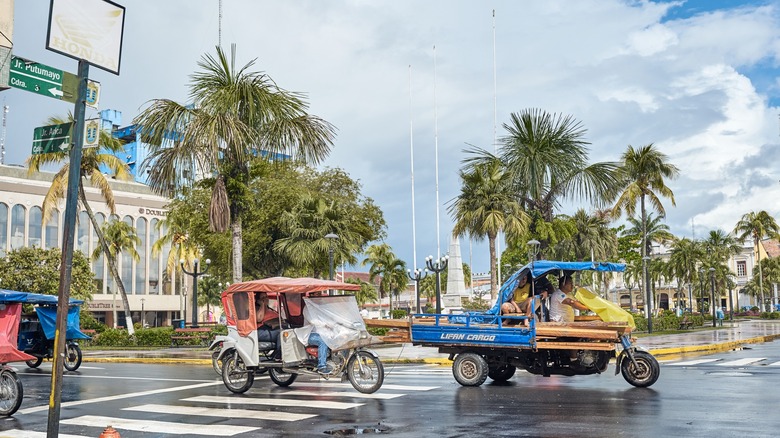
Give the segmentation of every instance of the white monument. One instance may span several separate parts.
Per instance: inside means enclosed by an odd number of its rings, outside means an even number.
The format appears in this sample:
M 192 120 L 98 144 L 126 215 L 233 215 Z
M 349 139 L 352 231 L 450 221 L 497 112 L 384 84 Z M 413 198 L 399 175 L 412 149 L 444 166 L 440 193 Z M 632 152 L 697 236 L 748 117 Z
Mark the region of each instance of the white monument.
M 442 305 L 444 313 L 458 312 L 462 311 L 462 298 L 470 296 L 466 289 L 459 240 L 456 236 L 452 236 L 449 249 L 449 257 L 447 270 L 448 276 L 446 293 L 442 295 Z

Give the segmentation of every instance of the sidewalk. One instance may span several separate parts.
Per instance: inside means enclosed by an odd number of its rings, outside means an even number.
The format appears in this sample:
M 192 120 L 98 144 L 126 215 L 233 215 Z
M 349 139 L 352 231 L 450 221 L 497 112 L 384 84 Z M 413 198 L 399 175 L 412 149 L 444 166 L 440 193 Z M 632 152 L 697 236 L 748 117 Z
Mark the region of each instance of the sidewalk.
M 656 357 L 660 356 L 700 352 L 728 351 L 745 344 L 767 342 L 780 337 L 780 320 L 739 320 L 732 324 L 725 320 L 723 327 L 716 328 L 706 327 L 675 334 L 661 335 L 648 335 L 637 338 L 636 344 L 649 350 Z M 164 348 L 156 350 L 83 350 L 83 362 L 190 363 L 211 364 L 211 352 L 203 348 Z M 414 346 L 408 343 L 379 345 L 373 347 L 384 363 L 420 363 L 449 364 L 448 355 L 439 353 L 437 348 Z

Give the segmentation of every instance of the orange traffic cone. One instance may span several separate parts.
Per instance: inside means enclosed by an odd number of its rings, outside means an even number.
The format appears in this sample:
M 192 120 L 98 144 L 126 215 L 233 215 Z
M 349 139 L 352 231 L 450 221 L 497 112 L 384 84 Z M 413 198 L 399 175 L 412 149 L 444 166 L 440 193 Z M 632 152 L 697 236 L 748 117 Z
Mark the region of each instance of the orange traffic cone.
M 98 438 L 121 438 L 119 432 L 109 425 L 99 436 Z

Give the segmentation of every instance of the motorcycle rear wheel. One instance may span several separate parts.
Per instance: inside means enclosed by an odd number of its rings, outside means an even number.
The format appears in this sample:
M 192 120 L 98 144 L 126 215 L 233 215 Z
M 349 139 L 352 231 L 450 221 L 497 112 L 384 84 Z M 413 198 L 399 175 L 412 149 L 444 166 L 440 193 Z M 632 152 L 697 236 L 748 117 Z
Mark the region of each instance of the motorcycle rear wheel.
M 294 373 L 285 372 L 280 368 L 272 367 L 268 369 L 270 379 L 277 385 L 282 387 L 286 387 L 291 385 L 296 379 L 298 375 Z
M 222 372 L 223 362 L 219 357 L 220 351 L 214 351 L 211 356 L 212 360 L 212 366 L 214 370 L 217 374 L 222 375 Z
M 77 344 L 66 344 L 66 354 L 64 360 L 64 366 L 66 370 L 71 371 L 76 371 L 80 367 L 82 360 L 82 352 L 80 348 Z
M 36 359 L 32 360 L 25 361 L 28 367 L 32 368 L 36 368 L 40 366 L 44 358 L 40 357 L 36 357 Z
M 382 386 L 384 378 L 384 369 L 380 359 L 365 351 L 358 351 L 348 361 L 346 370 L 349 381 L 356 390 L 362 393 L 368 394 L 376 392 Z
M 237 353 L 226 355 L 223 361 L 222 370 L 222 379 L 227 389 L 234 393 L 240 394 L 245 392 L 250 389 L 253 384 L 254 378 L 254 373 L 246 368 L 245 363 Z
M 0 372 L 0 415 L 7 416 L 13 415 L 19 408 L 23 399 L 23 387 L 21 381 L 14 372 L 8 369 L 5 369 Z

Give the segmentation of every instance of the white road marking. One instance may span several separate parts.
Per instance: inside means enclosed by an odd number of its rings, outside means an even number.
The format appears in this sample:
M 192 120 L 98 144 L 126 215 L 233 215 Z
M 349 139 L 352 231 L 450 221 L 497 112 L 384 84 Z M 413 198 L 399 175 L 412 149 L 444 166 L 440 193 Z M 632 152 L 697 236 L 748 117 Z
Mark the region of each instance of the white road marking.
M 701 359 L 697 360 L 686 361 L 682 362 L 670 363 L 667 365 L 674 366 L 686 366 L 697 365 L 707 363 L 709 363 L 721 360 L 722 359 Z
M 223 384 L 221 381 L 212 381 L 214 382 L 196 384 L 169 388 L 165 388 L 111 396 L 102 397 L 91 399 L 81 400 L 62 403 L 61 406 L 66 407 L 77 406 L 96 403 L 101 403 L 110 401 L 143 396 L 179 391 Z M 49 409 L 48 405 L 38 406 L 19 410 L 16 414 L 27 414 L 47 410 Z
M 62 420 L 61 423 L 64 424 L 103 428 L 109 425 L 118 430 L 128 430 L 158 434 L 185 435 L 189 434 L 213 436 L 231 436 L 243 433 L 252 432 L 260 427 L 235 426 L 220 424 L 221 425 L 192 424 L 177 422 L 170 422 L 154 421 L 146 419 L 140 419 L 136 420 L 113 417 L 95 416 L 87 415 L 70 419 Z
M 196 407 L 173 405 L 146 404 L 142 405 L 125 408 L 121 410 L 133 411 L 150 412 L 160 414 L 189 415 L 205 416 L 225 418 L 235 418 L 264 420 L 295 421 L 302 420 L 318 416 L 313 414 L 303 414 L 269 411 L 262 411 L 230 408 L 228 409 L 201 407 Z M 300 400 L 297 405 L 301 405 Z
M 64 373 L 63 376 L 69 378 L 101 379 L 135 380 L 150 381 L 175 382 L 221 382 L 221 380 L 189 379 L 156 378 L 144 377 L 136 377 L 112 376 L 77 375 Z M 51 378 L 51 374 L 46 374 L 20 373 L 21 376 L 34 376 Z
M 378 392 L 370 394 L 366 394 L 355 391 L 346 392 L 330 391 L 319 391 L 297 390 L 291 390 L 278 393 L 281 395 L 307 396 L 312 397 L 320 396 L 337 397 L 360 398 L 385 400 L 392 399 L 404 396 L 406 394 L 390 394 Z M 304 404 L 307 402 L 303 401 L 300 403 Z
M 723 366 L 741 366 L 750 364 L 755 362 L 759 362 L 764 360 L 767 358 L 745 358 L 737 360 L 736 360 L 720 363 L 716 365 Z
M 40 432 L 12 429 L 14 430 L 2 431 L 0 433 L 0 438 L 47 438 L 47 432 Z M 79 435 L 59 434 L 57 438 L 86 438 L 85 436 Z
M 767 365 L 768 366 L 780 366 L 780 361 L 776 362 L 774 362 Z
M 427 391 L 439 388 L 440 387 L 434 386 L 403 385 L 387 384 L 383 384 L 380 390 L 391 390 L 414 391 Z M 306 382 L 305 386 L 312 385 L 327 387 L 342 388 L 353 388 L 352 384 L 346 383 L 338 383 L 332 382 L 322 381 L 320 382 Z
M 319 400 L 307 400 L 304 405 L 300 399 L 238 397 L 224 396 L 198 396 L 184 399 L 181 401 L 192 402 L 215 403 L 234 405 L 262 405 L 286 407 L 299 407 L 329 409 L 349 409 L 359 407 L 364 405 L 364 403 L 353 403 Z

